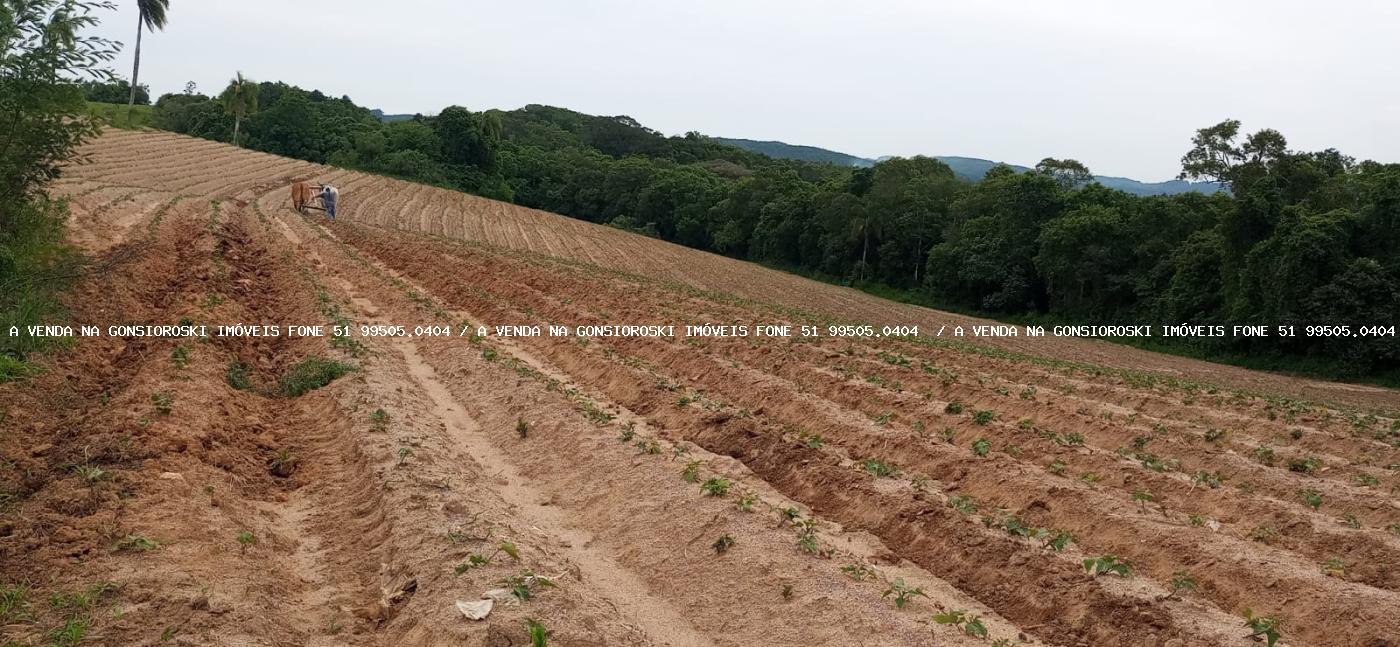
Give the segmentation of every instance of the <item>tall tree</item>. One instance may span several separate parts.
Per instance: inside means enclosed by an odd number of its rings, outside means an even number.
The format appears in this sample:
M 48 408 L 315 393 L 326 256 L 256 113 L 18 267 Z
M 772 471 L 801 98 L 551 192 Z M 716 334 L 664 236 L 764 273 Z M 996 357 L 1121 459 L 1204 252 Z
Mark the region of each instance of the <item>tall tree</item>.
M 1086 166 L 1077 160 L 1067 158 L 1062 160 L 1048 157 L 1041 160 L 1035 167 L 1036 172 L 1050 176 L 1063 188 L 1067 190 L 1084 186 L 1095 180 L 1094 176 Z
M 137 89 L 139 85 L 139 73 L 142 37 L 143 31 L 163 30 L 166 24 L 169 0 L 137 0 L 138 12 L 138 31 L 134 53 L 134 61 L 131 82 L 131 91 L 128 104 L 128 116 L 135 103 Z
M 237 146 L 242 119 L 257 111 L 260 86 L 255 82 L 243 76 L 241 70 L 220 95 L 220 100 L 228 114 L 235 117 L 235 125 L 233 135 L 233 143 Z

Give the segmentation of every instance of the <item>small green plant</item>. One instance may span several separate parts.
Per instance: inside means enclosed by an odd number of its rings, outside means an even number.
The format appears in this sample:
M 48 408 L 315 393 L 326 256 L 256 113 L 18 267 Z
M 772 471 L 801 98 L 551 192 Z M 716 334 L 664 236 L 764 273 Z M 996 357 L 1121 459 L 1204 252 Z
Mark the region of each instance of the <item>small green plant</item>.
M 1362 524 L 1356 516 L 1352 514 L 1345 514 L 1340 520 L 1342 524 L 1352 529 L 1360 529 Z
M 948 403 L 945 407 L 945 413 L 953 415 L 957 415 L 963 413 L 963 405 L 958 402 L 954 401 Z
M 1373 475 L 1362 473 L 1354 476 L 1354 481 L 1360 485 L 1366 487 L 1373 487 L 1379 485 L 1379 479 Z
M 118 552 L 141 552 L 154 550 L 160 547 L 160 543 L 141 534 L 129 534 L 114 543 L 113 549 Z
M 1289 460 L 1288 467 L 1290 471 L 1307 474 L 1315 474 L 1322 465 L 1322 460 L 1315 457 L 1308 457 L 1306 458 Z
M 372 430 L 381 432 L 386 430 L 390 419 L 389 415 L 383 408 L 378 408 L 370 414 L 371 426 Z
M 1323 562 L 1321 567 L 1324 574 L 1336 577 L 1343 577 L 1345 574 L 1345 565 L 1343 561 L 1340 557 L 1333 556 Z
M 530 424 L 523 420 L 523 418 L 518 418 L 515 427 L 516 432 L 521 439 L 527 438 L 530 428 Z
M 1314 510 L 1318 510 L 1323 503 L 1323 499 L 1321 494 L 1317 489 L 1304 489 L 1299 491 L 1299 495 L 1308 506 Z
M 1205 526 L 1206 522 L 1206 518 L 1202 515 L 1198 514 L 1189 514 L 1188 519 L 1190 525 L 1200 527 Z
M 530 600 L 534 595 L 536 590 L 540 588 L 556 588 L 557 586 L 550 578 L 537 575 L 527 569 L 499 581 L 498 584 L 510 590 L 511 594 L 522 602 Z
M 548 643 L 548 639 L 552 634 L 543 624 L 536 620 L 532 619 L 526 619 L 527 629 L 531 642 L 531 647 L 547 647 Z
M 1081 446 L 1085 444 L 1085 438 L 1080 432 L 1068 432 L 1056 438 L 1056 443 L 1065 446 Z
M 1208 442 L 1217 444 L 1221 444 L 1227 440 L 1230 433 L 1222 429 L 1210 428 L 1204 433 L 1204 439 Z
M 686 466 L 681 473 L 681 478 L 685 481 L 691 483 L 696 483 L 699 479 L 699 470 L 702 465 L 702 461 L 698 460 L 693 460 L 688 462 Z
M 280 478 L 288 478 L 294 473 L 299 464 L 299 460 L 288 448 L 283 448 L 276 453 L 268 462 L 268 469 L 271 474 Z
M 619 435 L 619 441 L 625 443 L 632 442 L 635 437 L 635 431 L 631 428 L 624 428 Z
M 1059 476 L 1063 475 L 1068 465 L 1062 460 L 1057 458 L 1047 468 L 1050 473 Z
M 257 545 L 258 541 L 257 537 L 253 532 L 244 530 L 236 535 L 236 539 L 240 545 L 240 552 L 245 553 L 252 547 Z
M 1279 532 L 1271 526 L 1265 525 L 1260 525 L 1253 528 L 1248 536 L 1251 540 L 1269 545 L 1281 538 Z
M 1242 613 L 1245 620 L 1244 625 L 1251 631 L 1250 638 L 1264 638 L 1268 647 L 1274 647 L 1281 637 L 1280 622 L 1277 618 L 1270 616 L 1255 616 L 1250 609 L 1246 608 Z
M 107 472 L 99 466 L 88 464 L 82 464 L 73 467 L 73 472 L 88 483 L 95 483 L 103 479 L 107 476 Z
M 875 571 L 865 564 L 857 563 L 852 563 L 841 567 L 841 571 L 856 581 L 863 581 L 875 577 Z
M 1167 598 L 1172 599 L 1178 598 L 1182 592 L 1192 592 L 1196 590 L 1197 584 L 1193 576 L 1185 570 L 1180 570 L 1173 573 L 1169 582 L 1170 589 Z
M 228 363 L 225 374 L 225 379 L 228 385 L 237 390 L 250 390 L 252 386 L 250 375 L 252 369 L 248 364 L 235 360 Z
M 700 486 L 702 492 L 710 496 L 717 496 L 721 497 L 727 495 L 731 485 L 731 481 L 727 479 L 717 477 L 708 479 Z
M 688 406 L 693 400 L 688 396 L 683 395 L 678 397 L 675 404 L 679 408 L 684 408 Z
M 794 588 L 792 584 L 783 584 L 781 590 L 781 594 L 784 600 L 791 600 L 794 594 Z
M 398 459 L 398 465 L 403 465 L 409 457 L 413 456 L 414 454 L 413 450 L 408 447 L 400 447 L 396 452 Z
M 1228 479 L 1218 472 L 1209 472 L 1202 470 L 1197 472 L 1193 477 L 1193 484 L 1202 484 L 1212 489 L 1217 489 L 1221 487 L 1223 482 Z
M 168 415 L 172 412 L 173 408 L 174 396 L 173 392 L 167 391 L 163 391 L 152 394 L 151 400 L 158 414 L 163 416 Z
M 973 415 L 973 422 L 978 425 L 986 425 L 990 423 L 995 419 L 997 414 L 995 412 L 988 410 L 978 410 Z
M 928 597 L 921 587 L 913 587 L 906 585 L 902 578 L 897 578 L 892 582 L 888 583 L 888 587 L 881 596 L 884 597 L 892 597 L 895 604 L 898 609 L 902 609 L 915 598 L 920 596 L 924 597 Z
M 796 544 L 802 552 L 810 554 L 819 554 L 821 550 L 817 539 L 816 528 L 817 523 L 815 519 L 808 518 L 792 522 L 796 530 Z
M 638 439 L 634 445 L 642 454 L 648 454 L 655 455 L 661 453 L 660 445 L 655 439 Z
M 984 438 L 979 438 L 972 443 L 972 451 L 975 456 L 984 457 L 988 455 L 991 445 L 990 441 Z
M 952 426 L 945 426 L 939 433 L 939 438 L 944 442 L 951 444 L 953 444 L 955 439 L 956 433 Z
M 824 439 L 820 434 L 810 433 L 804 431 L 799 434 L 799 439 L 806 448 L 813 449 L 820 449 L 824 443 Z
M 312 356 L 293 366 L 279 378 L 279 388 L 282 394 L 289 397 L 298 397 L 310 391 L 326 386 L 332 381 L 355 370 L 355 365 L 326 359 L 316 356 Z
M 751 513 L 754 505 L 757 501 L 757 496 L 752 494 L 746 494 L 739 497 L 736 501 L 736 507 L 742 512 Z
M 939 624 L 957 626 L 968 636 L 985 639 L 988 637 L 988 631 L 980 616 L 973 616 L 962 610 L 953 610 L 945 613 L 934 615 L 932 619 Z
M 172 349 L 170 357 L 171 363 L 179 369 L 183 369 L 187 367 L 190 359 L 191 348 L 182 344 L 176 346 Z
M 965 515 L 975 514 L 979 508 L 976 503 L 969 495 L 953 495 L 948 501 L 950 507 Z
M 788 523 L 792 523 L 800 517 L 800 511 L 794 507 L 778 508 L 779 514 L 783 521 Z
M 898 474 L 899 470 L 894 466 L 882 460 L 875 458 L 867 458 L 862 463 L 863 469 L 873 475 L 880 477 L 892 477 Z
M 1140 511 L 1145 513 L 1147 503 L 1153 502 L 1155 499 L 1154 495 L 1149 491 L 1145 489 L 1135 489 L 1131 495 L 1131 499 L 1139 504 Z
M 1275 464 L 1276 456 L 1274 449 L 1266 445 L 1260 445 L 1254 449 L 1253 454 L 1254 460 L 1266 466 L 1271 466 Z
M 735 541 L 732 536 L 726 533 L 715 540 L 711 545 L 711 546 L 717 554 L 721 554 L 725 553 L 733 547 L 735 543 Z
M 1055 531 L 1047 536 L 1045 546 L 1056 552 L 1062 552 L 1073 540 L 1073 535 L 1067 531 L 1059 530 L 1061 531 Z
M 1125 578 L 1131 577 L 1131 567 L 1129 563 L 1111 554 L 1107 554 L 1096 558 L 1087 558 L 1083 560 L 1083 567 L 1086 573 L 1092 576 L 1109 573 L 1113 573 Z
M 478 553 L 472 553 L 468 555 L 467 560 L 454 566 L 454 574 L 460 575 L 471 569 L 491 563 L 492 557 Z
M 885 411 L 872 417 L 874 423 L 880 426 L 885 426 L 891 421 L 894 415 L 894 411 Z

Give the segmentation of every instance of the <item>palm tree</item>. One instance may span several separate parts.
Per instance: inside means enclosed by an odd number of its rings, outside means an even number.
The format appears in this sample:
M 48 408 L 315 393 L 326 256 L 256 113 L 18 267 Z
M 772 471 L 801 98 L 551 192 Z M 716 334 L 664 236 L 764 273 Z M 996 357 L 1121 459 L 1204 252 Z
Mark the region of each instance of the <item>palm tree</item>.
M 248 79 L 239 71 L 219 97 L 227 113 L 235 117 L 235 127 L 233 135 L 233 143 L 237 145 L 242 120 L 248 115 L 257 112 L 259 85 L 255 82 Z
M 167 21 L 166 13 L 168 9 L 169 0 L 137 0 L 138 12 L 138 33 L 134 53 L 134 61 L 128 108 L 128 120 L 135 100 L 139 74 L 142 33 L 147 30 L 152 31 L 163 30 Z

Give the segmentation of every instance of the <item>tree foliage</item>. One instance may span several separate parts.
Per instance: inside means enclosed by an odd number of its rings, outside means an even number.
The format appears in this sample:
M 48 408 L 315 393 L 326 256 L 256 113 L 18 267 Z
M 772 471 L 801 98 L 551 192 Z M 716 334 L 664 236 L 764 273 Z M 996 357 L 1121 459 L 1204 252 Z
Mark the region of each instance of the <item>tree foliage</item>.
M 84 33 L 99 22 L 94 11 L 113 8 L 109 3 L 68 0 L 9 0 L 0 5 L 0 143 L 0 326 L 6 328 L 41 323 L 58 309 L 53 294 L 57 282 L 47 275 L 66 255 L 61 243 L 66 209 L 63 202 L 48 199 L 44 186 L 60 174 L 62 164 L 72 159 L 77 145 L 98 132 L 98 124 L 88 117 L 81 82 L 108 82 L 113 78 L 106 66 L 116 55 L 117 44 Z M 21 372 L 24 353 L 42 348 L 45 341 L 22 334 L 0 336 L 0 382 Z

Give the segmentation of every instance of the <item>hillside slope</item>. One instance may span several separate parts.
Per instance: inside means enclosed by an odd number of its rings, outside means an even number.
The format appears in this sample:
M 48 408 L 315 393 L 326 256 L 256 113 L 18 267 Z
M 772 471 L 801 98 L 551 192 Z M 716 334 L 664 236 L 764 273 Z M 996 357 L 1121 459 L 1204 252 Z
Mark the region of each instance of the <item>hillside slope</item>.
M 76 323 L 309 324 L 347 326 L 350 336 L 80 336 L 33 380 L 0 385 L 4 541 L 0 543 L 6 641 L 38 645 L 66 628 L 95 644 L 269 645 L 529 645 L 528 626 L 564 645 L 987 645 L 992 639 L 1030 645 L 1219 645 L 1241 641 L 1240 607 L 1283 619 L 1284 638 L 1296 644 L 1378 644 L 1400 632 L 1400 549 L 1391 535 L 1400 449 L 1375 440 L 1396 422 L 1298 398 L 1395 407 L 1397 392 L 1264 375 L 1086 341 L 1016 338 L 976 347 L 931 336 L 941 325 L 987 323 L 896 303 L 619 231 L 480 198 L 169 134 L 125 131 L 104 134 L 53 188 L 73 202 L 72 239 L 96 261 L 67 301 Z M 615 336 L 596 328 L 621 324 L 810 325 L 850 320 L 921 325 L 920 337 Z M 339 185 L 344 213 L 337 222 L 289 208 L 288 185 L 302 179 Z M 553 325 L 575 330 L 568 336 L 519 334 Z M 1197 587 L 1168 596 L 1184 570 Z M 929 617 L 964 612 L 958 624 L 930 623 Z M 1145 370 L 1106 370 L 1083 360 Z M 463 615 L 489 605 L 482 621 Z

